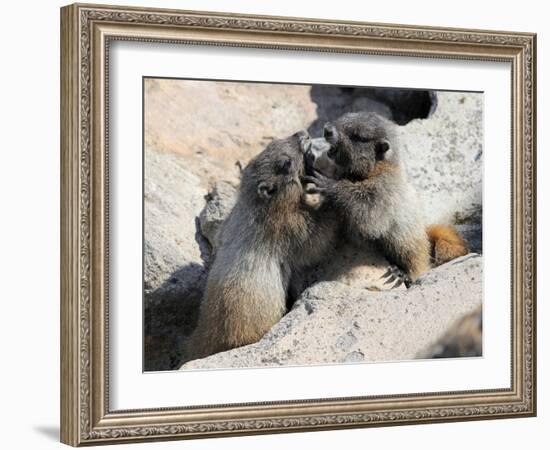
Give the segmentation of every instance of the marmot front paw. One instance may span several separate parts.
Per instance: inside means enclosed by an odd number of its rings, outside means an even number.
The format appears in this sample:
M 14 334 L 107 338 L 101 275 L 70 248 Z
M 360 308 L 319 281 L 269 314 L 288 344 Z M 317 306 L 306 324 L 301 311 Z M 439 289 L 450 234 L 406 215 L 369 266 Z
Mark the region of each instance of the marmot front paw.
M 336 181 L 326 176 L 315 170 L 313 171 L 314 175 L 313 176 L 307 175 L 301 178 L 303 182 L 309 183 L 306 188 L 306 192 L 311 193 L 321 193 L 326 194 L 335 183 Z
M 387 278 L 384 284 L 392 284 L 393 282 L 392 288 L 396 288 L 400 286 L 404 283 L 408 289 L 412 283 L 411 278 L 401 269 L 395 265 L 390 265 L 388 269 L 380 278 Z

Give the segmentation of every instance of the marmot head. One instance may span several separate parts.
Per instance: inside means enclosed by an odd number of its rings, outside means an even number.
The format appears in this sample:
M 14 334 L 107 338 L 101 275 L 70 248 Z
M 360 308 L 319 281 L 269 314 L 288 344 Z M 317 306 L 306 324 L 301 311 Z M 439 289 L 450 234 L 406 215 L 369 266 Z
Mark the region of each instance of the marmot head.
M 339 177 L 357 180 L 367 179 L 373 172 L 378 164 L 383 160 L 398 165 L 398 156 L 395 144 L 394 124 L 376 113 L 368 112 L 346 113 L 332 123 L 324 124 L 324 137 L 330 146 L 327 156 L 336 163 L 339 168 Z
M 301 131 L 285 139 L 275 139 L 259 154 L 249 162 L 242 174 L 241 191 L 246 194 L 248 199 L 253 198 L 257 205 L 271 205 L 282 202 L 289 205 L 299 203 L 303 190 L 300 178 L 304 175 L 304 153 L 310 145 L 310 137 L 306 131 Z

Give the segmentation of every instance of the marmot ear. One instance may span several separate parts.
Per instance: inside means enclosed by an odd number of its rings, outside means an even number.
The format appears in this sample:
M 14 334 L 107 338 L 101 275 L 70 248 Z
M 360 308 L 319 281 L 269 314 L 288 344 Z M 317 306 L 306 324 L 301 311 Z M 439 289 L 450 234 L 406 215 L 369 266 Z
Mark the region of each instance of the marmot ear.
M 380 139 L 376 144 L 376 152 L 377 158 L 382 159 L 388 150 L 390 150 L 390 142 L 386 139 Z
M 276 190 L 275 186 L 273 184 L 263 181 L 258 184 L 258 186 L 257 191 L 260 198 L 266 199 L 270 199 L 272 197 Z

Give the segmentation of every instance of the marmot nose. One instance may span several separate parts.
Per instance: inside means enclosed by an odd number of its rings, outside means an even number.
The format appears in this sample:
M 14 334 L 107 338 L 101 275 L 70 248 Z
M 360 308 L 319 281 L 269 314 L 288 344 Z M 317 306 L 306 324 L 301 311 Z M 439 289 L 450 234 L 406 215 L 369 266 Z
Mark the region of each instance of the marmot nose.
M 325 124 L 324 128 L 323 130 L 325 139 L 327 139 L 327 140 L 334 137 L 336 135 L 336 131 L 334 126 L 330 124 Z

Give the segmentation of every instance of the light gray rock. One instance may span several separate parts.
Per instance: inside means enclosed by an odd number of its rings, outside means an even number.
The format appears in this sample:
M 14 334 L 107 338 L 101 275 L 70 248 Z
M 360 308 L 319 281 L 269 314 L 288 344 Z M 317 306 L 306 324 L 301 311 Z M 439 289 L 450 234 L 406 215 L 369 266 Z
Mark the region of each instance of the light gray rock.
M 439 340 L 458 318 L 476 309 L 482 303 L 482 256 L 470 254 L 430 271 L 423 276 L 408 290 L 401 292 L 393 291 L 376 293 L 366 290 L 351 287 L 339 282 L 321 282 L 306 290 L 297 301 L 292 310 L 257 343 L 186 363 L 180 370 L 194 369 L 255 367 L 407 360 L 414 359 L 423 354 Z
M 145 160 L 144 207 L 144 275 L 145 292 L 148 297 L 146 304 L 154 299 L 152 294 L 166 283 L 175 284 L 172 275 L 181 283 L 194 284 L 202 274 L 200 267 L 202 262 L 200 245 L 197 241 L 196 218 L 204 207 L 205 189 L 201 188 L 198 177 L 187 170 L 183 160 L 170 153 L 160 153 L 146 150 Z M 190 268 L 186 272 L 185 280 L 175 272 L 186 267 Z
M 438 106 L 434 114 L 429 119 L 417 119 L 399 128 L 401 146 L 405 159 L 410 179 L 423 199 L 426 218 L 429 223 L 437 223 L 446 222 L 481 223 L 483 155 L 483 96 L 477 93 L 438 92 Z M 478 215 L 468 213 L 478 210 Z
M 185 336 L 195 325 L 198 307 L 206 277 L 206 270 L 203 263 L 203 256 L 207 258 L 210 251 L 206 242 L 196 229 L 196 219 L 204 205 L 204 197 L 206 190 L 202 188 L 197 176 L 187 170 L 185 162 L 174 154 L 155 152 L 146 147 L 145 157 L 144 211 L 144 365 L 146 370 L 164 370 L 175 367 L 179 361 L 179 349 Z

